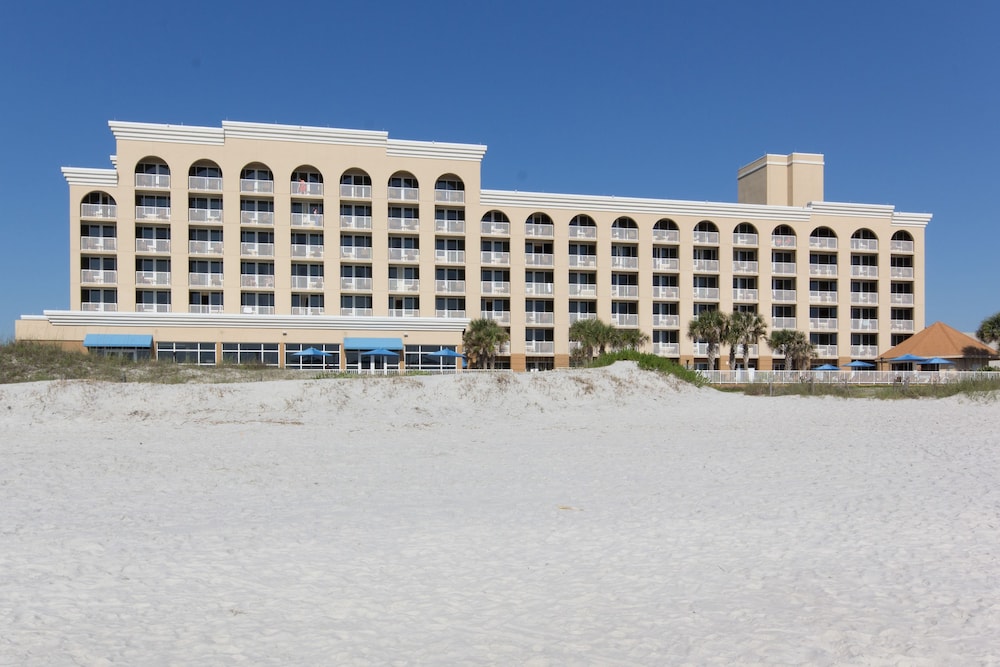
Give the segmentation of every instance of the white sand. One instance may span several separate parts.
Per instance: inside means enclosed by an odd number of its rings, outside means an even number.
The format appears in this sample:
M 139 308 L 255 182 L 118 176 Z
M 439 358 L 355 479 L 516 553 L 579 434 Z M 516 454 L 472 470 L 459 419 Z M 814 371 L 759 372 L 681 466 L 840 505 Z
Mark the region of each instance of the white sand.
M 0 386 L 0 665 L 318 664 L 438 665 L 449 664 L 595 665 L 768 664 L 967 665 L 1000 663 L 1000 402 L 756 398 L 685 388 L 621 363 L 605 371 L 176 386 L 71 382 Z

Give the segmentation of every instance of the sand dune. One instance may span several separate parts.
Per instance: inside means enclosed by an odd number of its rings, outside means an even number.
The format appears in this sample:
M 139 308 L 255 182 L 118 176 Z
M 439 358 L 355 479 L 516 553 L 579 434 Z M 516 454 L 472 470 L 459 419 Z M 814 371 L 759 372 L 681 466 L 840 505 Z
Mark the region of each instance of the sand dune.
M 121 664 L 779 664 L 968 665 L 1000 662 L 1000 450 L 996 445 L 1000 402 L 962 399 L 894 401 L 747 397 L 688 387 L 620 362 L 609 369 L 550 373 L 294 381 L 237 385 L 154 385 L 58 382 L 0 386 L 0 665 Z

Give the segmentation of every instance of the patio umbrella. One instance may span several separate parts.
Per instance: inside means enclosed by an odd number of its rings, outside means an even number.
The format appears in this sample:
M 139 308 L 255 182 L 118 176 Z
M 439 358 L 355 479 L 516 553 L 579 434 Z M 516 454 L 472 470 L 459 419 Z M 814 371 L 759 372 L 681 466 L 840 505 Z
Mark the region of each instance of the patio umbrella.
M 919 363 L 922 365 L 935 365 L 950 364 L 954 364 L 954 362 L 949 360 L 938 357 L 934 357 L 921 362 Z
M 818 371 L 822 371 L 839 370 L 838 367 L 827 363 L 817 367 L 811 370 Z
M 875 364 L 859 360 L 855 360 L 843 365 L 843 366 L 853 368 L 874 368 Z
M 445 348 L 435 352 L 429 353 L 425 356 L 429 357 L 438 358 L 465 358 L 465 355 L 451 349 Z
M 317 356 L 321 357 L 332 356 L 332 353 L 317 349 L 318 348 L 310 347 L 303 350 L 292 353 L 292 356 L 299 357 L 308 357 Z
M 904 363 L 911 362 L 922 363 L 926 361 L 925 357 L 921 357 L 908 353 L 898 357 L 890 359 L 890 363 Z
M 395 352 L 384 348 L 379 348 L 364 352 L 359 356 L 380 357 L 396 357 L 400 356 Z

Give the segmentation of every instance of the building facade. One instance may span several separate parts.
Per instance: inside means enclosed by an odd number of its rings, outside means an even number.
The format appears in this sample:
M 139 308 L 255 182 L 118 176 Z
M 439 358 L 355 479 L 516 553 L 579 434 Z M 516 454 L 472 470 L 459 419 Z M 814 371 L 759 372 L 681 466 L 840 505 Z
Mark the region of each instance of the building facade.
M 896 212 L 893 206 L 824 202 L 822 154 L 767 155 L 737 171 L 738 203 L 725 203 L 505 191 L 482 189 L 479 175 L 486 146 L 396 140 L 381 132 L 230 122 L 211 128 L 110 121 L 117 145 L 111 169 L 63 168 L 70 189 L 70 310 L 23 317 L 16 323 L 16 337 L 98 348 L 126 338 L 153 356 L 205 363 L 252 360 L 281 365 L 305 364 L 295 353 L 312 346 L 327 353 L 326 364 L 344 368 L 365 365 L 363 346 L 389 341 L 408 366 L 420 365 L 428 352 L 459 345 L 468 320 L 491 317 L 511 332 L 500 361 L 514 369 L 566 367 L 573 349 L 567 333 L 574 320 L 591 317 L 650 335 L 647 351 L 696 366 L 705 362 L 705 344 L 687 339 L 687 323 L 703 309 L 758 311 L 772 329 L 793 328 L 809 334 L 821 362 L 873 359 L 924 326 L 924 232 L 931 215 Z M 752 365 L 765 370 L 783 364 L 763 343 L 751 351 Z

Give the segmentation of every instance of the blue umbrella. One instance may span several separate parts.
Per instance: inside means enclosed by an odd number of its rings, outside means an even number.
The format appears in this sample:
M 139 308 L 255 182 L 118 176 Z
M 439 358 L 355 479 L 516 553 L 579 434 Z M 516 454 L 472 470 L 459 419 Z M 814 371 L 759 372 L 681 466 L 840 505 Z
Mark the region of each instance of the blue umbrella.
M 824 364 L 811 370 L 818 371 L 822 371 L 839 370 L 838 367 L 830 364 Z
M 396 357 L 400 356 L 395 352 L 384 348 L 378 348 L 368 351 L 364 352 L 359 356 L 373 356 L 392 357 Z
M 440 358 L 465 358 L 465 355 L 451 349 L 445 348 L 435 352 L 429 353 L 425 356 L 429 357 Z
M 892 363 L 905 363 L 910 362 L 923 363 L 927 360 L 923 357 L 921 357 L 908 353 L 898 357 L 888 360 Z
M 846 367 L 855 368 L 871 368 L 875 366 L 875 364 L 859 360 L 855 360 L 843 365 Z
M 933 365 L 950 364 L 954 364 L 954 362 L 949 360 L 938 357 L 934 357 L 921 362 L 919 362 L 923 365 Z
M 332 353 L 317 349 L 318 348 L 310 347 L 304 350 L 293 352 L 291 356 L 300 357 L 304 357 L 319 356 L 323 357 L 328 356 L 332 356 Z

